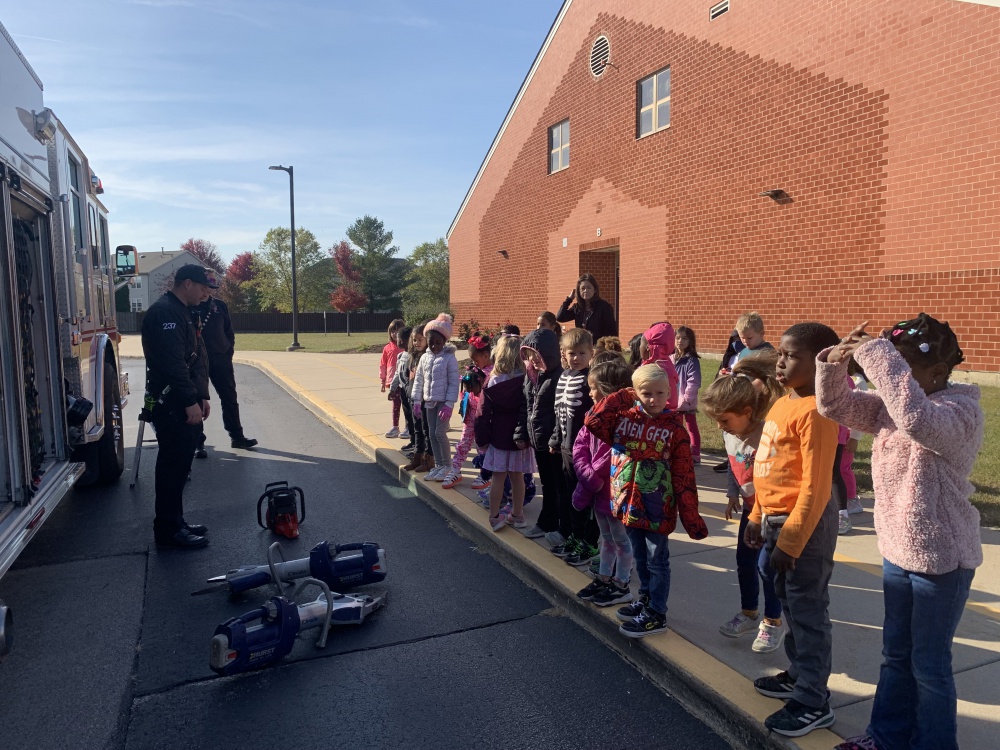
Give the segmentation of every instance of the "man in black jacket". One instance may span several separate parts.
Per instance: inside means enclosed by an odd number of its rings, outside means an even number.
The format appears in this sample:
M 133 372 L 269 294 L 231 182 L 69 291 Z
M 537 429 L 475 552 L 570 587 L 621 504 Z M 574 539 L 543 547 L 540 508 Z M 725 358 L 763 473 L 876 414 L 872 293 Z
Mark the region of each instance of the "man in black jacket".
M 257 445 L 258 440 L 245 437 L 241 423 L 233 363 L 235 337 L 228 308 L 223 301 L 215 297 L 210 298 L 196 307 L 194 312 L 200 321 L 201 334 L 208 353 L 208 363 L 210 380 L 218 395 L 222 411 L 223 424 L 231 439 L 231 447 L 241 449 L 248 449 Z M 206 458 L 204 430 L 199 439 L 196 458 Z M 210 270 L 209 277 L 214 284 L 215 280 Z
M 155 470 L 155 505 L 154 538 L 158 546 L 185 548 L 204 547 L 208 542 L 205 526 L 189 524 L 184 519 L 182 494 L 189 473 L 203 420 L 209 416 L 208 366 L 197 328 L 193 323 L 190 308 L 206 299 L 214 286 L 203 267 L 189 263 L 175 272 L 173 288 L 149 307 L 142 324 L 142 343 L 146 364 L 146 404 L 151 404 L 152 420 L 158 444 L 158 452 Z

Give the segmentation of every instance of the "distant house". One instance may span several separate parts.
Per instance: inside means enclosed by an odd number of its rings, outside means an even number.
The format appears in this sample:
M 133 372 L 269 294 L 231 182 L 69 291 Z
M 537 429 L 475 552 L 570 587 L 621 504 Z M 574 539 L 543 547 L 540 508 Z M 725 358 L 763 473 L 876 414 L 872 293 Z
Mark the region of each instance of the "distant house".
M 196 256 L 187 251 L 162 251 L 158 253 L 152 252 L 140 253 L 138 257 L 138 275 L 129 282 L 129 311 L 134 312 L 141 312 L 145 310 L 166 291 L 170 288 L 174 274 L 183 265 L 201 262 Z

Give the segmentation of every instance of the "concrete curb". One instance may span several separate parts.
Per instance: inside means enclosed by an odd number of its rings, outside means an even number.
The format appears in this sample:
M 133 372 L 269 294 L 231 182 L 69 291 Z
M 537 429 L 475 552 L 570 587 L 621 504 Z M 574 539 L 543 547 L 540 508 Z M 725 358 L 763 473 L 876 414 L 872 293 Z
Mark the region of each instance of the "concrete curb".
M 629 640 L 620 635 L 614 608 L 600 609 L 578 599 L 574 593 L 590 580 L 586 575 L 556 559 L 539 545 L 512 529 L 494 534 L 480 508 L 457 492 L 447 491 L 401 469 L 399 451 L 330 404 L 320 401 L 267 363 L 237 355 L 233 362 L 257 368 L 401 484 L 449 521 L 460 533 L 469 538 L 619 655 L 637 667 L 643 675 L 684 706 L 686 710 L 707 723 L 735 747 L 756 750 L 828 750 L 843 740 L 829 730 L 818 730 L 794 741 L 766 732 L 761 719 L 777 709 L 778 702 L 758 695 L 745 677 L 673 632 L 644 639 Z

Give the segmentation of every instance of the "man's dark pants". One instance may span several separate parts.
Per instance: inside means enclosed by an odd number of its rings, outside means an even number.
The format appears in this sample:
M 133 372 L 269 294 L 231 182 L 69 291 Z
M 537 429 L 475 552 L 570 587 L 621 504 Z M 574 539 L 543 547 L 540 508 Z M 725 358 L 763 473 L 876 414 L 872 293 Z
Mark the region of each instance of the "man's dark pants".
M 194 453 L 201 430 L 201 425 L 187 425 L 183 413 L 171 412 L 167 407 L 159 406 L 153 411 L 153 424 L 158 445 L 158 451 L 155 469 L 155 505 L 154 536 L 167 538 L 181 530 L 184 520 L 182 493 L 193 462 Z
M 224 427 L 231 437 L 243 437 L 243 429 L 241 423 L 232 356 L 225 354 L 209 355 L 209 372 L 211 382 L 218 394 L 222 413 L 222 418 Z

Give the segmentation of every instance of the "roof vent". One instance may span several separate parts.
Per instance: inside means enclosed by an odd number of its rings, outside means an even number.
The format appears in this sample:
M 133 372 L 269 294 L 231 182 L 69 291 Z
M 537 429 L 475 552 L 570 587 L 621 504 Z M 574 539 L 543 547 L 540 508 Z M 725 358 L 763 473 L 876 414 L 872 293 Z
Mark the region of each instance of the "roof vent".
M 591 52 L 590 59 L 590 70 L 593 76 L 598 77 L 602 75 L 609 63 L 610 57 L 610 42 L 606 36 L 601 35 L 594 41 Z
M 714 21 L 729 10 L 729 0 L 723 0 L 710 8 L 710 21 Z

